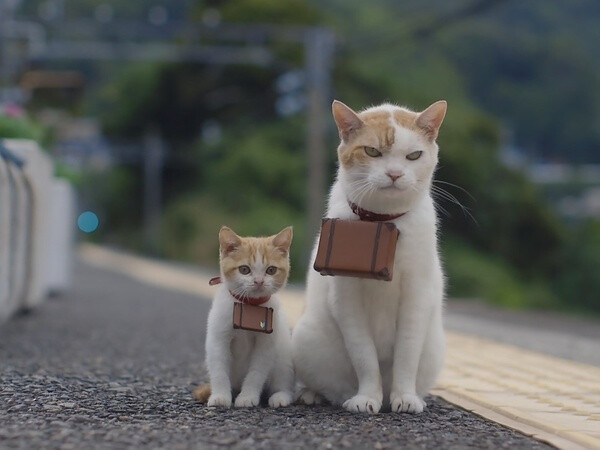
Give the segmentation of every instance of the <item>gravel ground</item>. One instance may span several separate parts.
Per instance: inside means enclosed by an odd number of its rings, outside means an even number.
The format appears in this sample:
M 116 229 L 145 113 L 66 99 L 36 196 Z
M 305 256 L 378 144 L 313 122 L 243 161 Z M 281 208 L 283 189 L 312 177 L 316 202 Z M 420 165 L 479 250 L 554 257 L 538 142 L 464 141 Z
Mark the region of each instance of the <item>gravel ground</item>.
M 208 302 L 191 296 L 146 286 L 122 276 L 80 264 L 77 268 L 75 286 L 68 296 L 51 299 L 30 314 L 19 316 L 0 326 L 0 448 L 169 448 L 400 448 L 524 448 L 552 448 L 530 438 L 461 410 L 437 398 L 429 398 L 427 411 L 417 416 L 386 413 L 373 416 L 353 414 L 327 406 L 316 407 L 296 406 L 274 411 L 264 407 L 250 410 L 219 410 L 196 404 L 191 397 L 192 387 L 205 379 L 202 361 L 204 331 Z

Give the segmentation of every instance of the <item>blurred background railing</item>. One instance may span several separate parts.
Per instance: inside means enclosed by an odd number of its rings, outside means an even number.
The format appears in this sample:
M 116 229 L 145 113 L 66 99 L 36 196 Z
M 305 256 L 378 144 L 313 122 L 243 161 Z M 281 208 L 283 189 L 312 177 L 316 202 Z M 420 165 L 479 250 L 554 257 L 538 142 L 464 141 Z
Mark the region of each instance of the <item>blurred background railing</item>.
M 478 298 L 508 307 L 551 308 L 597 314 L 600 308 L 600 133 L 598 2 L 590 0 L 576 2 L 497 0 L 317 1 L 240 0 L 220 1 L 173 0 L 168 2 L 89 0 L 13 0 L 0 3 L 0 136 L 36 139 L 55 162 L 55 175 L 68 179 L 78 190 L 77 215 L 89 211 L 99 221 L 92 227 L 82 227 L 82 239 L 215 268 L 218 226 L 226 223 L 243 234 L 269 234 L 291 223 L 295 227 L 292 279 L 301 282 L 306 270 L 307 256 L 335 169 L 337 136 L 328 109 L 334 96 L 356 108 L 391 100 L 418 109 L 444 97 L 450 106 L 439 137 L 440 164 L 434 189 L 441 222 L 440 242 L 452 297 Z
M 0 320 L 5 319 L 17 311 L 33 308 L 49 295 L 59 293 L 67 289 L 70 284 L 74 237 L 74 191 L 68 182 L 54 178 L 52 161 L 33 140 L 4 139 L 0 141 Z

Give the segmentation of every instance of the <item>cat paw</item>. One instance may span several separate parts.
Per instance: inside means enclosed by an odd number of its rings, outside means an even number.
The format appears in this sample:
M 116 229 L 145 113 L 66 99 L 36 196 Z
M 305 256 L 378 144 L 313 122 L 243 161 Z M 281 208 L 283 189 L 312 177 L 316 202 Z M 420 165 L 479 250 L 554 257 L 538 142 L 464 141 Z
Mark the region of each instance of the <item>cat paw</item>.
M 308 405 L 319 405 L 323 403 L 323 397 L 319 394 L 307 388 L 303 388 L 300 392 L 297 398 L 297 402 L 301 404 Z
M 231 398 L 231 394 L 226 394 L 212 393 L 208 399 L 207 406 L 212 407 L 224 407 L 228 408 L 231 407 L 232 400 Z
M 413 414 L 417 414 L 422 412 L 426 406 L 426 404 L 420 397 L 415 394 L 402 394 L 398 395 L 391 395 L 391 408 L 392 412 L 401 412 Z
M 241 408 L 252 407 L 258 406 L 260 399 L 258 395 L 252 395 L 244 394 L 240 393 L 235 400 L 234 406 L 237 408 Z
M 281 391 L 275 393 L 271 395 L 268 402 L 270 407 L 276 408 L 283 407 L 290 405 L 292 401 L 292 397 L 289 392 Z
M 372 414 L 378 413 L 381 408 L 381 402 L 371 397 L 362 394 L 358 394 L 344 402 L 342 406 L 347 410 L 353 412 L 364 412 Z

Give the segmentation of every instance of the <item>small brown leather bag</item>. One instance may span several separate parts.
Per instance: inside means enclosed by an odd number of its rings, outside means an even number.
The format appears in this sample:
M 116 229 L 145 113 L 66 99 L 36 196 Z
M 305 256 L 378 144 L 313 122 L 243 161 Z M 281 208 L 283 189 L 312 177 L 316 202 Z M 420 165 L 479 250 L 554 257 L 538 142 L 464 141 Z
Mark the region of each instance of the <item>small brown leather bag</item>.
M 233 312 L 233 328 L 268 333 L 273 333 L 273 308 L 247 304 L 239 302 L 235 302 Z
M 395 252 L 399 231 L 392 222 L 373 222 L 324 218 L 322 223 L 318 249 L 313 268 L 323 275 L 338 275 L 392 281 Z

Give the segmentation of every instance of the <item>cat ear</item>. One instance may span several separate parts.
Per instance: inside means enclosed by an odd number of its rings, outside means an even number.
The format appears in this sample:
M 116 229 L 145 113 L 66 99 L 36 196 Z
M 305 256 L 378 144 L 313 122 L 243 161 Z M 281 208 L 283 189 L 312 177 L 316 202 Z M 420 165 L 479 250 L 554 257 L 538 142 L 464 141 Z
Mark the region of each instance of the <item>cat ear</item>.
M 241 245 L 241 238 L 232 230 L 226 226 L 222 226 L 219 232 L 219 236 L 220 250 L 224 256 L 230 253 L 236 249 Z
M 441 100 L 434 103 L 420 113 L 416 121 L 416 125 L 423 130 L 428 138 L 432 141 L 436 139 L 438 132 L 446 113 L 447 107 L 447 101 Z
M 273 245 L 284 253 L 287 254 L 289 251 L 293 235 L 293 231 L 291 226 L 285 228 L 273 237 Z
M 332 111 L 339 133 L 340 139 L 346 141 L 351 134 L 362 127 L 364 124 L 354 111 L 343 103 L 335 99 L 332 104 Z

